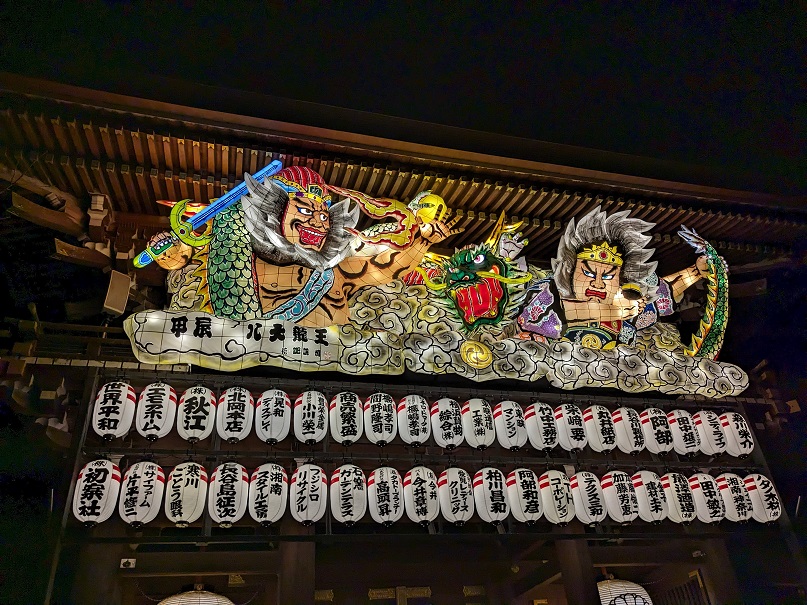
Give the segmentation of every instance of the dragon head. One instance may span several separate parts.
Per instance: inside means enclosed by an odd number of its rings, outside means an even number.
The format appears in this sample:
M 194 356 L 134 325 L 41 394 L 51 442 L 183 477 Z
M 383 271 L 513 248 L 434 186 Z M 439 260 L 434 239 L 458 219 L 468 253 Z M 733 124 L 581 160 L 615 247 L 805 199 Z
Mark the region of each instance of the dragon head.
M 448 257 L 429 254 L 418 270 L 426 286 L 446 299 L 455 310 L 466 330 L 471 332 L 483 326 L 499 325 L 505 318 L 507 308 L 513 297 L 512 286 L 523 284 L 531 280 L 532 276 L 529 272 L 520 270 L 511 257 L 506 257 L 501 245 L 503 241 L 519 241 L 511 235 L 521 223 L 505 226 L 501 216 L 493 233 L 484 243 L 464 247 Z

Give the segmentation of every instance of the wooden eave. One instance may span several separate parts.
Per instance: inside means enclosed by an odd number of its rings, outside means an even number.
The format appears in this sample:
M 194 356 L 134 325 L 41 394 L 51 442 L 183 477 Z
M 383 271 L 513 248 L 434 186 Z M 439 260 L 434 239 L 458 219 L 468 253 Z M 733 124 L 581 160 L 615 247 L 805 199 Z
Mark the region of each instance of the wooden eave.
M 155 203 L 157 199 L 209 201 L 240 181 L 244 171 L 253 172 L 274 159 L 290 164 L 306 165 L 320 172 L 328 183 L 361 190 L 375 196 L 407 199 L 427 188 L 443 196 L 459 217 L 465 231 L 445 243 L 457 247 L 485 238 L 499 212 L 524 221 L 523 232 L 530 240 L 527 256 L 544 260 L 553 254 L 561 229 L 569 220 L 599 205 L 609 211 L 630 210 L 632 215 L 655 223 L 656 256 L 662 263 L 682 251 L 675 232 L 682 222 L 716 243 L 732 263 L 746 263 L 788 253 L 798 239 L 807 237 L 807 218 L 801 198 L 726 189 L 637 175 L 681 171 L 682 167 L 658 161 L 534 141 L 295 102 L 301 116 L 310 118 L 309 124 L 140 98 L 0 74 L 0 162 L 82 198 L 93 192 L 108 194 L 119 217 L 117 225 L 118 250 L 136 246 L 158 229 L 168 209 Z M 353 132 L 322 126 L 330 118 L 342 125 L 351 117 L 358 126 Z M 289 115 L 288 100 L 269 99 L 279 105 L 278 115 Z M 635 167 L 634 175 L 609 171 L 608 166 Z M 377 137 L 383 125 L 401 138 Z M 567 164 L 538 161 L 536 157 L 562 157 Z

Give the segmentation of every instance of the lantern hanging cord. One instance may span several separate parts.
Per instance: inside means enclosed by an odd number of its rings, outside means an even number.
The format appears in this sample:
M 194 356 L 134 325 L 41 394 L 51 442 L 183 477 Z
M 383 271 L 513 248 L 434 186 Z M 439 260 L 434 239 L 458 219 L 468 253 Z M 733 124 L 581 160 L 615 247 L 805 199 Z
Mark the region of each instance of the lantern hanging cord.
M 139 582 L 135 582 L 135 585 L 137 589 L 141 596 L 152 602 L 158 603 L 162 601 L 164 599 L 156 599 L 151 597 L 145 593 L 143 591 L 139 584 Z

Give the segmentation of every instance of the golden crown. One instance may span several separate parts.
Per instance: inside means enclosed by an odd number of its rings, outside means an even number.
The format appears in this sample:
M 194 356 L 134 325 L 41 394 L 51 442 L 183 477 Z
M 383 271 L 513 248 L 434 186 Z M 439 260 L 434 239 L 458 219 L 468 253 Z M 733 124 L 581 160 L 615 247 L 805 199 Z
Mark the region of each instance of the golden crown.
M 577 254 L 577 258 L 582 259 L 605 263 L 617 266 L 622 266 L 623 262 L 622 256 L 618 251 L 616 246 L 609 246 L 608 242 L 604 241 L 585 248 Z

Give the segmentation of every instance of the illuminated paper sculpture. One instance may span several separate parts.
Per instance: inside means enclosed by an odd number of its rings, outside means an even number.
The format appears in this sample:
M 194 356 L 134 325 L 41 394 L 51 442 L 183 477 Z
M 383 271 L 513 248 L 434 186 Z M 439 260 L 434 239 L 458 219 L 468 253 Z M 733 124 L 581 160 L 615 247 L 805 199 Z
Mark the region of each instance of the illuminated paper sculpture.
M 166 270 L 171 298 L 168 310 L 139 311 L 124 322 L 136 355 L 142 363 L 191 363 L 217 370 L 233 371 L 261 364 L 297 370 L 389 375 L 410 371 L 429 374 L 456 374 L 477 381 L 504 379 L 535 381 L 544 379 L 557 388 L 609 387 L 631 392 L 658 391 L 670 394 L 739 395 L 748 385 L 747 375 L 735 365 L 714 361 L 721 348 L 728 318 L 728 272 L 724 261 L 708 242 L 683 226 L 678 235 L 700 255 L 687 269 L 659 277 L 649 244 L 653 225 L 622 212 L 608 214 L 599 208 L 567 223 L 549 272 L 528 264 L 521 256 L 528 242 L 518 233 L 521 223 L 506 223 L 502 215 L 484 242 L 463 247 L 448 257 L 430 251 L 430 247 L 453 235 L 444 200 L 425 190 L 406 203 L 332 185 L 308 167 L 290 166 L 275 173 L 267 169 L 245 177 L 241 198 L 221 206 L 217 201 L 198 214 L 215 217 L 205 236 L 192 235 L 183 219 L 171 222 L 175 231 L 151 245 L 152 257 Z M 685 289 L 702 280 L 707 284 L 704 316 L 689 346 L 683 343 L 675 327 L 659 320 L 673 313 Z M 356 229 L 360 212 L 375 221 L 363 230 Z

